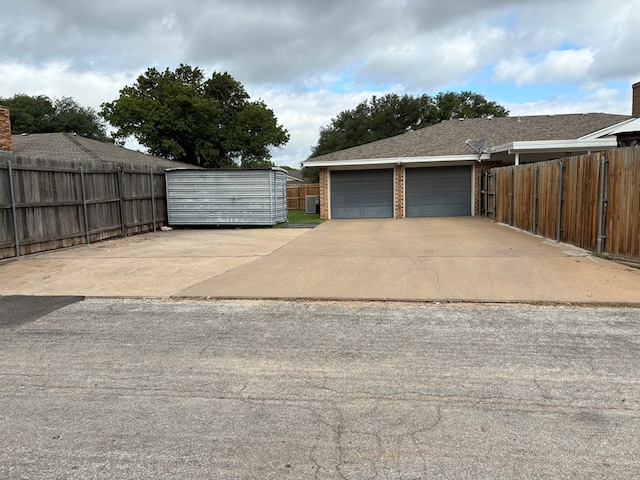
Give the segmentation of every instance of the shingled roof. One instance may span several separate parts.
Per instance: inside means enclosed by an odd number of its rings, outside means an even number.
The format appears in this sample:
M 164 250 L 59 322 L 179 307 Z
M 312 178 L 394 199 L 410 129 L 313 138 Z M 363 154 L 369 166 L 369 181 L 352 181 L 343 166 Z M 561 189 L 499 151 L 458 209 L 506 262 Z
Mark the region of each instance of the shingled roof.
M 409 157 L 420 157 L 466 155 L 474 152 L 464 143 L 468 139 L 473 141 L 486 140 L 483 149 L 518 141 L 573 140 L 630 119 L 630 116 L 599 113 L 573 114 L 462 119 L 450 120 L 396 136 L 309 159 L 312 162 L 321 162 Z
M 90 139 L 70 133 L 43 133 L 39 134 L 12 135 L 13 151 L 14 156 L 37 158 L 49 160 L 111 162 L 126 164 L 133 164 L 167 168 L 194 168 L 193 165 L 169 160 L 149 155 L 112 144 Z

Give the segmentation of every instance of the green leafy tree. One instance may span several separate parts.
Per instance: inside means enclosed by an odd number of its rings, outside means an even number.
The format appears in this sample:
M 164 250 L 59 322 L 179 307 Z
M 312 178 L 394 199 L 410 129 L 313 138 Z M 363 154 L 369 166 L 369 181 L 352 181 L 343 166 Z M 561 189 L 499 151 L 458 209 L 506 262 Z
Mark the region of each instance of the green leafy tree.
M 72 132 L 93 139 L 112 142 L 113 140 L 107 136 L 106 127 L 104 123 L 95 110 L 90 108 L 82 107 L 72 97 L 64 97 L 55 100 L 53 104 L 55 109 L 54 115 L 52 120 L 54 132 Z
M 106 127 L 95 110 L 80 106 L 72 97 L 64 97 L 52 100 L 45 95 L 33 96 L 22 94 L 17 94 L 10 98 L 0 98 L 0 104 L 7 106 L 10 110 L 12 133 L 16 134 L 29 133 L 43 133 L 62 132 L 75 133 L 90 138 L 103 141 L 111 141 L 106 132 Z
M 487 100 L 483 95 L 467 91 L 458 93 L 452 92 L 438 93 L 434 99 L 437 115 L 431 123 L 438 123 L 444 120 L 462 118 L 479 118 L 491 116 L 498 117 L 506 117 L 510 112 L 502 106 L 495 102 Z
M 152 67 L 139 77 L 134 85 L 123 87 L 117 100 L 102 104 L 101 115 L 116 128 L 115 138 L 122 139 L 132 136 L 149 149 L 149 153 L 166 158 L 209 168 L 226 168 L 238 166 L 245 168 L 256 168 L 272 166 L 270 148 L 285 145 L 289 139 L 289 133 L 278 124 L 274 113 L 261 101 L 251 101 L 243 86 L 227 73 L 214 72 L 208 80 L 199 68 L 181 64 L 174 72 L 167 68 L 163 73 Z
M 303 178 L 306 183 L 319 183 L 319 169 L 315 167 L 302 167 L 301 170 Z
M 311 158 L 397 135 L 438 123 L 444 120 L 465 117 L 472 118 L 492 115 L 497 117 L 508 115 L 508 110 L 496 103 L 485 99 L 482 95 L 471 92 L 445 92 L 432 97 L 427 95 L 417 96 L 390 94 L 379 97 L 375 96 L 357 105 L 354 109 L 342 112 L 332 119 L 330 124 L 321 128 L 318 142 L 312 149 Z

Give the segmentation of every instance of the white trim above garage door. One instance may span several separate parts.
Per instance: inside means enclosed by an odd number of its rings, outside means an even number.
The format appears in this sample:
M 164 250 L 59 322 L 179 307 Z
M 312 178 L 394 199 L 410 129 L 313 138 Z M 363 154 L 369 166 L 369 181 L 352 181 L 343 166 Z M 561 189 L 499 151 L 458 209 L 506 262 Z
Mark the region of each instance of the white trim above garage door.
M 329 172 L 330 190 L 330 207 L 332 219 L 379 218 L 393 218 L 394 212 L 394 193 L 393 182 L 394 174 L 393 169 L 371 169 L 369 170 L 333 170 Z
M 472 200 L 473 170 L 471 165 L 463 166 L 447 166 L 416 168 L 405 168 L 405 217 L 433 217 L 456 216 L 472 216 Z

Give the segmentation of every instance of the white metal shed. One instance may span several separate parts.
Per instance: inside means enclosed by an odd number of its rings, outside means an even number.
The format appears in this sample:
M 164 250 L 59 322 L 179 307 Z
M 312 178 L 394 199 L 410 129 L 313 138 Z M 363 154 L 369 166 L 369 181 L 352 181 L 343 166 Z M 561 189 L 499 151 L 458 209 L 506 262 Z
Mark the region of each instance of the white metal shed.
M 171 226 L 207 225 L 268 226 L 287 221 L 286 171 L 279 168 L 255 170 L 218 170 L 172 169 L 166 170 L 166 183 L 168 222 Z

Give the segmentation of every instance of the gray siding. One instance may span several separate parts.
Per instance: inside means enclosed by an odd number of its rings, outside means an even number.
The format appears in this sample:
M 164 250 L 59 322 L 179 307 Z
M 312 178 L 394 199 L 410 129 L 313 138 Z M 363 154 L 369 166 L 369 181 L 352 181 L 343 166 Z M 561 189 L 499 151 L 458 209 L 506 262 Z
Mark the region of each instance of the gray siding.
M 272 225 L 287 221 L 286 180 L 286 173 L 278 169 L 268 170 L 169 170 L 166 177 L 167 193 L 168 221 L 170 225 L 180 226 L 195 225 Z

